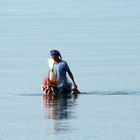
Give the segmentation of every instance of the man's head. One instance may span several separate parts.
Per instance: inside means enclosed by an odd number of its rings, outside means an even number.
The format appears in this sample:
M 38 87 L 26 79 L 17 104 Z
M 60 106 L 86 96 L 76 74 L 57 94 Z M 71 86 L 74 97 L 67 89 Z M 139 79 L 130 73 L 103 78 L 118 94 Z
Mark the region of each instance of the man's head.
M 51 50 L 50 53 L 51 56 L 54 60 L 59 59 L 61 58 L 62 60 L 62 57 L 59 51 L 57 50 Z

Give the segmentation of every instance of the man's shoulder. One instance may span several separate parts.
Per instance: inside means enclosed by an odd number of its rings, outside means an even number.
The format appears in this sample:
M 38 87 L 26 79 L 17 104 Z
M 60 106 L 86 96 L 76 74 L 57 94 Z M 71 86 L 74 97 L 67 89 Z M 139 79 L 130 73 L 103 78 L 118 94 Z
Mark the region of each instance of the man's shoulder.
M 65 67 L 69 67 L 67 62 L 65 60 L 61 60 L 61 64 Z

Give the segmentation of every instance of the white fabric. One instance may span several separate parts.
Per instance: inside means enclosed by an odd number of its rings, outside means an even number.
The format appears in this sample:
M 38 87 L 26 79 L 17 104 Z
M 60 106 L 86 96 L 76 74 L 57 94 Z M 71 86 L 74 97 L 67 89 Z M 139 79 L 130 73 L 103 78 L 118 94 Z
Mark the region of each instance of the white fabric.
M 51 81 L 55 80 L 55 76 L 53 70 L 52 72 L 53 69 L 54 61 L 51 57 L 48 61 L 49 69 L 50 70 L 49 75 L 49 80 Z
M 54 61 L 51 57 L 48 61 L 49 69 L 52 70 L 53 70 Z

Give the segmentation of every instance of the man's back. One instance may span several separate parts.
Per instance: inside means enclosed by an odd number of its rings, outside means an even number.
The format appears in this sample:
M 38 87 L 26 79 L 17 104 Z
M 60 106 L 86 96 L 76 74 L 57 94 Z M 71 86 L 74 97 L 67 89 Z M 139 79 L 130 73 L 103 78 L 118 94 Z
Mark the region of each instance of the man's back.
M 55 63 L 53 69 L 54 75 L 55 73 L 56 78 L 58 81 L 58 87 L 65 86 L 68 84 L 67 75 L 66 77 L 66 72 L 70 71 L 70 69 L 66 61 L 62 60 L 58 63 Z

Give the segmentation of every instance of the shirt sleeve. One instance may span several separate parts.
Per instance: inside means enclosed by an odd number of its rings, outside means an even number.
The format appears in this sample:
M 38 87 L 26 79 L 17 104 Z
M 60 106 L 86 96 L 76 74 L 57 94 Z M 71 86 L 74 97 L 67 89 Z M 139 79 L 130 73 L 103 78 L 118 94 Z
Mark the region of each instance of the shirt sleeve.
M 70 69 L 66 61 L 65 63 L 65 67 L 66 71 L 70 71 Z

